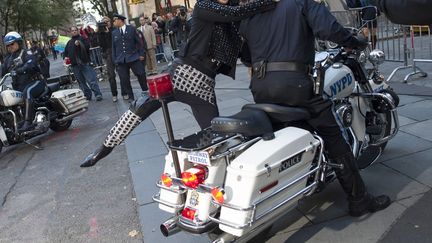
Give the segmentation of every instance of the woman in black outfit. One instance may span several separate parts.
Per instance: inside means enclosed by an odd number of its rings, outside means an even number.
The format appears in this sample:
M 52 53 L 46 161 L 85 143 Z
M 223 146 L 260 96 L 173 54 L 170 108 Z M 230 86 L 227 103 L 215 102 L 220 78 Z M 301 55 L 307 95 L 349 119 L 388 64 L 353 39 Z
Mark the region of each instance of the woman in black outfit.
M 258 0 L 239 6 L 237 0 L 200 0 L 195 4 L 191 25 L 191 30 L 186 44 L 180 54 L 179 58 L 175 60 L 170 72 L 173 80 L 174 94 L 170 101 L 178 101 L 190 105 L 195 118 L 202 129 L 210 126 L 210 120 L 219 115 L 214 91 L 216 74 L 221 73 L 234 78 L 236 63 L 242 43 L 238 31 L 239 21 L 260 12 L 272 9 L 276 6 L 276 0 Z M 106 156 L 130 134 L 132 130 L 150 115 L 161 107 L 160 101 L 147 97 L 142 97 L 132 103 L 128 111 L 126 111 L 111 129 L 102 146 L 85 158 L 80 167 L 87 167 L 92 166 Z

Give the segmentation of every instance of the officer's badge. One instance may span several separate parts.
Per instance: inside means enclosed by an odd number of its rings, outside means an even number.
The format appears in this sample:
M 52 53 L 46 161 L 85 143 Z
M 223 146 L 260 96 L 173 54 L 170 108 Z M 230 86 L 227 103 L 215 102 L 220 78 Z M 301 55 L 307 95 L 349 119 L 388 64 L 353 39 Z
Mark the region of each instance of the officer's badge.
M 33 54 L 31 50 L 27 50 L 27 54 L 30 55 L 32 55 Z

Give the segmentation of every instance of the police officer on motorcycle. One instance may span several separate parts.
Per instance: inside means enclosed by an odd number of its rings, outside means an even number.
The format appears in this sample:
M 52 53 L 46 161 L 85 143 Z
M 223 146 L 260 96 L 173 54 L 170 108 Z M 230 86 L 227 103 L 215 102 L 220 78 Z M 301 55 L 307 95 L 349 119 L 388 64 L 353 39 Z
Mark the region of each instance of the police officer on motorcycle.
M 316 85 L 310 76 L 315 54 L 314 45 L 315 36 L 349 47 L 366 47 L 367 43 L 356 38 L 347 30 L 342 27 L 331 14 L 321 0 L 294 0 L 290 1 L 280 1 L 275 9 L 267 12 L 258 14 L 243 22 L 239 33 L 246 39 L 250 53 L 250 62 L 253 68 L 253 74 L 251 84 L 251 90 L 256 103 L 270 103 L 282 105 L 303 107 L 311 113 L 312 118 L 306 121 L 308 125 L 316 131 L 323 138 L 327 152 L 332 162 L 340 165 L 340 168 L 335 168 L 337 177 L 348 197 L 349 205 L 349 215 L 358 216 L 386 208 L 390 203 L 389 197 L 384 195 L 374 197 L 368 194 L 350 147 L 344 139 L 340 128 L 332 112 L 332 104 L 330 100 L 322 98 L 320 91 L 321 85 Z
M 19 33 L 13 31 L 6 34 L 3 40 L 9 54 L 5 59 L 2 68 L 2 76 L 8 73 L 10 73 L 12 77 L 12 85 L 14 90 L 23 92 L 23 96 L 25 103 L 25 118 L 23 123 L 18 127 L 18 132 L 22 133 L 30 130 L 34 127 L 33 123 L 35 112 L 33 105 L 33 100 L 41 95 L 44 91 L 46 86 L 45 82 L 40 80 L 40 70 L 35 57 L 30 50 L 26 50 L 24 47 L 23 39 Z

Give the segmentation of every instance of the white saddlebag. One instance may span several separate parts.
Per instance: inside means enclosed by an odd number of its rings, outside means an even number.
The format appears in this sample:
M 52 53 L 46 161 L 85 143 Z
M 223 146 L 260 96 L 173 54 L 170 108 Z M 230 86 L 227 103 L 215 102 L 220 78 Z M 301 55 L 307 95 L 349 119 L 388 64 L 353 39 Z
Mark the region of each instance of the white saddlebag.
M 319 140 L 315 139 L 309 131 L 293 127 L 288 127 L 275 132 L 275 139 L 267 141 L 261 140 L 249 148 L 238 157 L 233 160 L 227 169 L 227 174 L 225 182 L 225 204 L 221 207 L 220 221 L 228 224 L 221 223 L 219 226 L 221 230 L 237 236 L 241 236 L 260 224 L 259 220 L 267 220 L 298 200 L 293 200 L 275 211 L 274 207 L 285 199 L 292 197 L 297 193 L 306 188 L 307 181 L 309 177 L 305 175 L 311 170 L 318 145 L 320 144 Z M 301 177 L 305 176 L 296 183 L 292 186 L 270 198 L 263 200 L 260 204 L 258 202 L 279 189 Z M 269 210 L 272 213 L 266 214 Z M 305 193 L 299 193 L 300 196 Z
M 89 102 L 84 95 L 84 93 L 79 89 L 67 89 L 65 90 L 60 90 L 55 92 L 51 94 L 51 99 L 56 101 L 60 104 L 63 109 L 64 114 L 70 114 L 82 109 L 88 107 Z

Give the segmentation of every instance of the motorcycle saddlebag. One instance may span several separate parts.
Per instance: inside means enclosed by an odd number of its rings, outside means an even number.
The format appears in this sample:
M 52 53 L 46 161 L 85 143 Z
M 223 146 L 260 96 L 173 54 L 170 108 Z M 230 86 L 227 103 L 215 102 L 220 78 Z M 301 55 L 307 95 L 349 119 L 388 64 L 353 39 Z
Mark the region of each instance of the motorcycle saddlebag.
M 65 114 L 70 114 L 87 107 L 89 103 L 84 94 L 80 89 L 66 89 L 68 90 L 63 90 L 57 91 L 52 94 L 51 99 L 52 100 L 58 104 L 59 104 L 62 110 Z
M 225 183 L 225 204 L 221 209 L 220 220 L 229 224 L 220 224 L 219 227 L 224 231 L 237 236 L 242 236 L 255 227 L 264 221 L 255 222 L 260 218 L 265 221 L 279 214 L 283 214 L 287 212 L 286 210 L 297 202 L 295 195 L 303 195 L 302 190 L 306 188 L 307 181 L 309 177 L 308 172 L 315 167 L 313 162 L 320 143 L 319 140 L 315 139 L 310 132 L 299 128 L 292 127 L 288 127 L 275 132 L 275 139 L 267 141 L 262 140 L 254 144 L 231 162 L 227 169 L 227 173 Z M 276 210 L 276 205 L 280 204 L 285 200 L 292 197 L 292 200 Z M 281 188 L 292 183 L 294 183 L 289 187 L 280 191 Z M 274 195 L 267 199 L 265 199 L 272 194 Z M 227 225 L 237 225 L 233 227 Z

